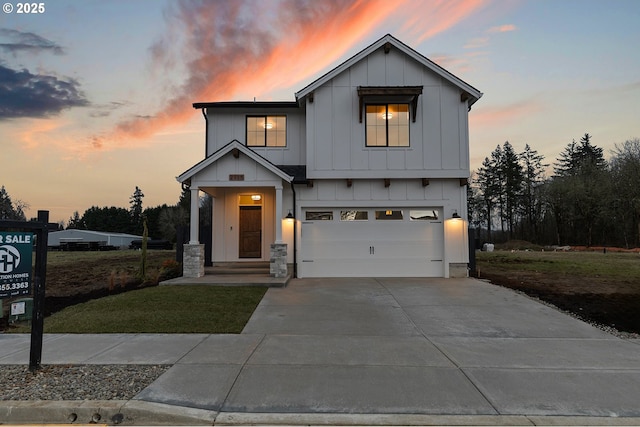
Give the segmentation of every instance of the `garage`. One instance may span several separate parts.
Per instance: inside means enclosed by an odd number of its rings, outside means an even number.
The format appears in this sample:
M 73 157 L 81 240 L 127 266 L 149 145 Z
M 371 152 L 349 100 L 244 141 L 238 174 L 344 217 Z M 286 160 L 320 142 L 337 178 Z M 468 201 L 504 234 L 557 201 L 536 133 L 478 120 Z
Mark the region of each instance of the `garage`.
M 301 266 L 300 277 L 444 277 L 444 231 L 440 208 L 369 208 L 314 208 L 303 209 L 301 231 Z

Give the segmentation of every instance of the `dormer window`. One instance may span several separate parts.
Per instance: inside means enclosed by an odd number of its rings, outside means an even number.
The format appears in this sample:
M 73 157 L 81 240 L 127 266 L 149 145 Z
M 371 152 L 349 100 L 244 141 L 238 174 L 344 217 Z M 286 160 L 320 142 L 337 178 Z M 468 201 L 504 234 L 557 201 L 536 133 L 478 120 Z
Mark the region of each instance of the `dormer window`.
M 366 107 L 366 146 L 371 147 L 409 147 L 409 104 L 368 104 Z
M 286 147 L 286 116 L 247 116 L 246 125 L 246 136 L 247 146 L 260 147 Z

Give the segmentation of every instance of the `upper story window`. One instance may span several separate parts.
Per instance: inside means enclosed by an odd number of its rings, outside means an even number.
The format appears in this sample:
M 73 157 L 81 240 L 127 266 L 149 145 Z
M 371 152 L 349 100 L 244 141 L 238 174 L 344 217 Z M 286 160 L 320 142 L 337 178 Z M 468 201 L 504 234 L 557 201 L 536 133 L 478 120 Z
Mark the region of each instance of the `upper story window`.
M 409 104 L 366 104 L 366 146 L 371 147 L 409 147 Z
M 409 137 L 410 119 L 415 123 L 417 117 L 418 99 L 422 92 L 423 86 L 359 86 L 357 90 L 359 101 L 359 119 L 362 124 L 364 117 L 366 132 L 366 147 L 410 147 Z
M 286 116 L 247 116 L 247 146 L 264 147 L 286 147 Z

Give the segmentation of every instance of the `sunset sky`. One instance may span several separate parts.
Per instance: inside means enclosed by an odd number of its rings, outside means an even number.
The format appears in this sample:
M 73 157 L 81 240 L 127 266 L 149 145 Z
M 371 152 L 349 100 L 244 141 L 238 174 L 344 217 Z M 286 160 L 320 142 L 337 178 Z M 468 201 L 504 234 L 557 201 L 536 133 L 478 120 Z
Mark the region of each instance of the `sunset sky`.
M 241 100 L 294 100 L 294 93 L 381 37 L 389 33 L 485 93 L 470 113 L 471 168 L 475 170 L 497 145 L 508 141 L 520 152 L 527 143 L 552 163 L 566 144 L 588 132 L 608 156 L 615 144 L 640 136 L 640 5 L 638 0 L 404 0 L 325 1 L 273 0 L 170 1 L 148 0 L 43 0 L 43 14 L 18 14 L 15 0 L 2 0 L 13 6 L 12 13 L 0 12 L 0 185 L 4 185 L 12 198 L 28 203 L 27 217 L 35 217 L 37 209 L 49 210 L 52 222 L 67 221 L 75 210 L 81 214 L 91 206 L 129 207 L 129 199 L 137 185 L 143 190 L 145 207 L 177 203 L 181 187 L 174 178 L 204 157 L 204 121 L 200 112 L 191 108 L 194 102 Z

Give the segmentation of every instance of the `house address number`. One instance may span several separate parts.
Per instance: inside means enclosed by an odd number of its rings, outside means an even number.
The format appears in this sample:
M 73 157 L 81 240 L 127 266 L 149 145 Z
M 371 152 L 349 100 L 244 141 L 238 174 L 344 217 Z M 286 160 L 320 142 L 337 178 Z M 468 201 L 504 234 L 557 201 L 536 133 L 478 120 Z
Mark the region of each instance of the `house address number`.
M 244 181 L 245 179 L 245 178 L 244 174 L 230 174 L 229 177 L 229 181 Z

